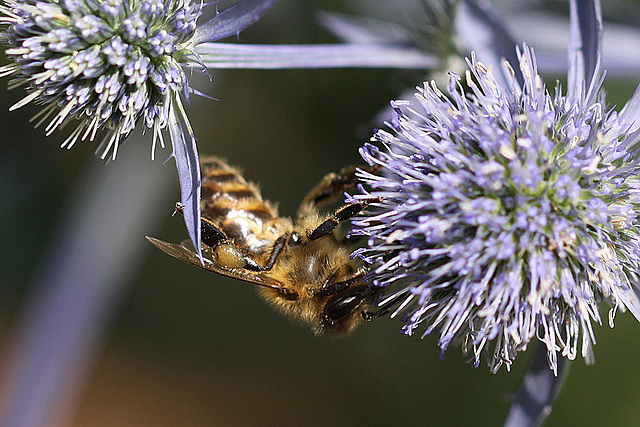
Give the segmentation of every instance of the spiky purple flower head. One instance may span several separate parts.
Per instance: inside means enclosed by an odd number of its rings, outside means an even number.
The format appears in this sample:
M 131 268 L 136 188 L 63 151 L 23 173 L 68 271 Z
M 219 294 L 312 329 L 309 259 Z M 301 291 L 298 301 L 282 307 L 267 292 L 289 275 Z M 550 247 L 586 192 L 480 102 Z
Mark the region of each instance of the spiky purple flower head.
M 559 84 L 551 95 L 538 74 L 533 50 L 526 47 L 518 55 L 525 84 L 519 85 L 510 66 L 506 63 L 507 85 L 500 84 L 489 69 L 472 55 L 464 80 L 452 72 L 445 95 L 430 81 L 417 91 L 415 104 L 405 101 L 392 103 L 395 113 L 389 130 L 379 130 L 360 152 L 367 163 L 381 168 L 379 174 L 360 172 L 363 191 L 352 199 L 381 198 L 353 223 L 354 233 L 367 236 L 367 246 L 357 254 L 372 266 L 373 285 L 388 289 L 378 305 L 396 315 L 402 314 L 404 334 L 413 335 L 422 328 L 422 336 L 437 334 L 441 351 L 456 343 L 479 365 L 483 352 L 492 371 L 505 364 L 508 370 L 517 353 L 524 350 L 535 337 L 546 346 L 550 366 L 555 372 L 558 354 L 573 360 L 579 352 L 590 362 L 595 338 L 592 323 L 601 323 L 600 304 L 608 305 L 610 326 L 617 310 L 629 309 L 640 320 L 640 303 L 631 286 L 638 284 L 640 265 L 640 138 L 613 112 L 606 112 L 600 79 L 577 95 L 564 96 Z
M 11 108 L 14 109 L 33 101 L 45 105 L 39 116 L 39 123 L 47 122 L 46 129 L 48 134 L 74 121 L 78 124 L 61 146 L 70 148 L 79 140 L 93 140 L 99 130 L 106 130 L 100 149 L 104 158 L 111 152 L 115 158 L 119 144 L 135 127 L 139 120 L 154 131 L 154 144 L 169 121 L 170 114 L 184 115 L 180 98 L 188 93 L 187 78 L 182 68 L 192 53 L 193 46 L 189 43 L 196 29 L 196 21 L 201 11 L 201 5 L 187 0 L 28 0 L 24 1 L 6 0 L 0 9 L 3 15 L 2 21 L 9 25 L 2 35 L 9 47 L 5 52 L 12 62 L 0 69 L 0 77 L 8 75 L 15 77 L 12 86 L 26 86 L 28 95 Z
M 184 0 L 0 0 L 0 23 L 7 25 L 0 37 L 9 47 L 4 51 L 12 62 L 0 68 L 0 76 L 14 77 L 11 87 L 26 86 L 27 95 L 10 109 L 16 109 L 31 102 L 42 104 L 44 108 L 35 117 L 39 124 L 46 122 L 47 135 L 74 121 L 77 125 L 61 146 L 71 148 L 78 140 L 94 140 L 98 132 L 105 134 L 98 150 L 104 159 L 111 152 L 114 160 L 120 144 L 140 122 L 153 131 L 152 160 L 157 140 L 164 146 L 163 131 L 168 130 L 179 177 L 185 224 L 195 248 L 200 253 L 200 175 L 196 139 L 183 104 L 191 91 L 183 67 L 205 68 L 202 58 L 195 50 L 196 46 L 237 34 L 258 20 L 277 0 L 240 0 L 201 25 L 196 23 L 201 13 L 202 3 Z

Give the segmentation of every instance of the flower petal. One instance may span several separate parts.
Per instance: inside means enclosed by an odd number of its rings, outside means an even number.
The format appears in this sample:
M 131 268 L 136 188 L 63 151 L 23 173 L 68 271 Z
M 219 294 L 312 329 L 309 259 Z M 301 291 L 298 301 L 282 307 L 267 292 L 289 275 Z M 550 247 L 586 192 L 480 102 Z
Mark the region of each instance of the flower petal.
M 434 56 L 426 54 L 416 49 L 377 44 L 328 44 L 306 45 L 260 45 L 213 43 L 206 43 L 198 46 L 197 51 L 201 58 L 203 64 L 210 68 L 241 68 L 264 69 L 299 68 L 347 68 L 354 67 L 424 69 L 435 67 L 439 61 Z
M 201 184 L 199 162 L 195 136 L 180 103 L 175 101 L 169 115 L 168 128 L 172 142 L 173 150 L 171 157 L 175 159 L 179 179 L 184 220 L 190 240 L 202 262 L 200 216 L 200 182 Z M 189 136 L 189 140 L 185 137 L 187 132 Z
M 630 311 L 632 315 L 636 318 L 636 320 L 640 322 L 640 299 L 634 289 L 630 289 L 621 295 L 621 299 L 626 309 Z
M 192 41 L 194 45 L 206 42 L 210 42 L 238 34 L 260 19 L 260 18 L 269 8 L 275 4 L 279 0 L 242 0 L 224 10 L 208 21 L 198 27 Z
M 640 84 L 635 92 L 629 100 L 621 111 L 619 116 L 621 120 L 631 126 L 628 132 L 632 132 L 640 129 Z
M 535 47 L 539 72 L 559 75 L 567 74 L 567 44 L 569 37 L 566 20 L 562 15 L 542 9 L 533 10 L 529 9 L 525 13 L 520 9 L 510 8 L 507 14 L 503 15 L 505 20 L 513 30 L 517 40 L 526 40 L 528 44 Z M 640 29 L 633 26 L 609 21 L 606 24 L 606 33 L 603 33 L 602 48 L 602 69 L 606 70 L 607 78 L 616 77 L 634 78 L 640 74 L 640 55 L 630 55 L 629 52 L 640 52 Z M 539 30 L 544 27 L 544 31 Z
M 583 90 L 587 90 L 594 79 L 598 79 L 600 72 L 602 51 L 602 20 L 599 0 L 585 1 L 570 0 L 570 38 L 568 48 L 568 60 L 569 64 L 567 93 L 570 100 L 579 98 Z

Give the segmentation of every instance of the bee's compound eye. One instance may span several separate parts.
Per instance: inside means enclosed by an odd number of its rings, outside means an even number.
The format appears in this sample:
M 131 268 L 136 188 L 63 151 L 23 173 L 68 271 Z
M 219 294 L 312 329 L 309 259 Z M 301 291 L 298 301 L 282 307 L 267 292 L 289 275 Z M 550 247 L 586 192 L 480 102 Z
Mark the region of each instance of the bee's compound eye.
M 227 243 L 218 245 L 215 249 L 216 261 L 221 265 L 228 268 L 241 268 L 245 267 L 246 263 L 245 256 L 238 249 L 238 248 L 231 244 Z
M 326 304 L 323 312 L 323 316 L 326 321 L 331 324 L 335 324 L 340 320 L 349 317 L 356 309 L 362 301 L 362 296 L 358 293 L 353 293 L 353 294 L 337 296 L 333 298 Z

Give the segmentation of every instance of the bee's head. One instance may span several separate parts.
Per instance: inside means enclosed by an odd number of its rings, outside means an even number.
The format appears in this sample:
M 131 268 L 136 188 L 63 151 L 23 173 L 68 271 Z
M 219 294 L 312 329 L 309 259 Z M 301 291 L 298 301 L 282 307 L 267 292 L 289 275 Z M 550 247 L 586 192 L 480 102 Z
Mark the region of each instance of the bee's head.
M 347 333 L 354 329 L 361 319 L 363 311 L 372 304 L 376 294 L 376 291 L 359 280 L 356 284 L 330 297 L 325 303 L 322 314 L 322 324 L 323 332 L 327 332 L 331 334 L 336 334 Z

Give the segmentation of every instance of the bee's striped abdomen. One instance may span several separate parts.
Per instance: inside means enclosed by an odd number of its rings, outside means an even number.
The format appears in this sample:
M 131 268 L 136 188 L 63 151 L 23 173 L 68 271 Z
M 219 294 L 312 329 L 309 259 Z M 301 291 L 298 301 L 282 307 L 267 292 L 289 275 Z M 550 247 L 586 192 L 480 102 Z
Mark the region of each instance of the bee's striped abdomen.
M 247 182 L 237 170 L 229 166 L 223 161 L 214 157 L 201 158 L 202 188 L 201 210 L 203 216 L 221 229 L 237 246 L 257 255 L 264 253 L 278 236 L 274 226 L 278 216 L 276 211 L 270 203 L 264 201 L 255 185 Z

